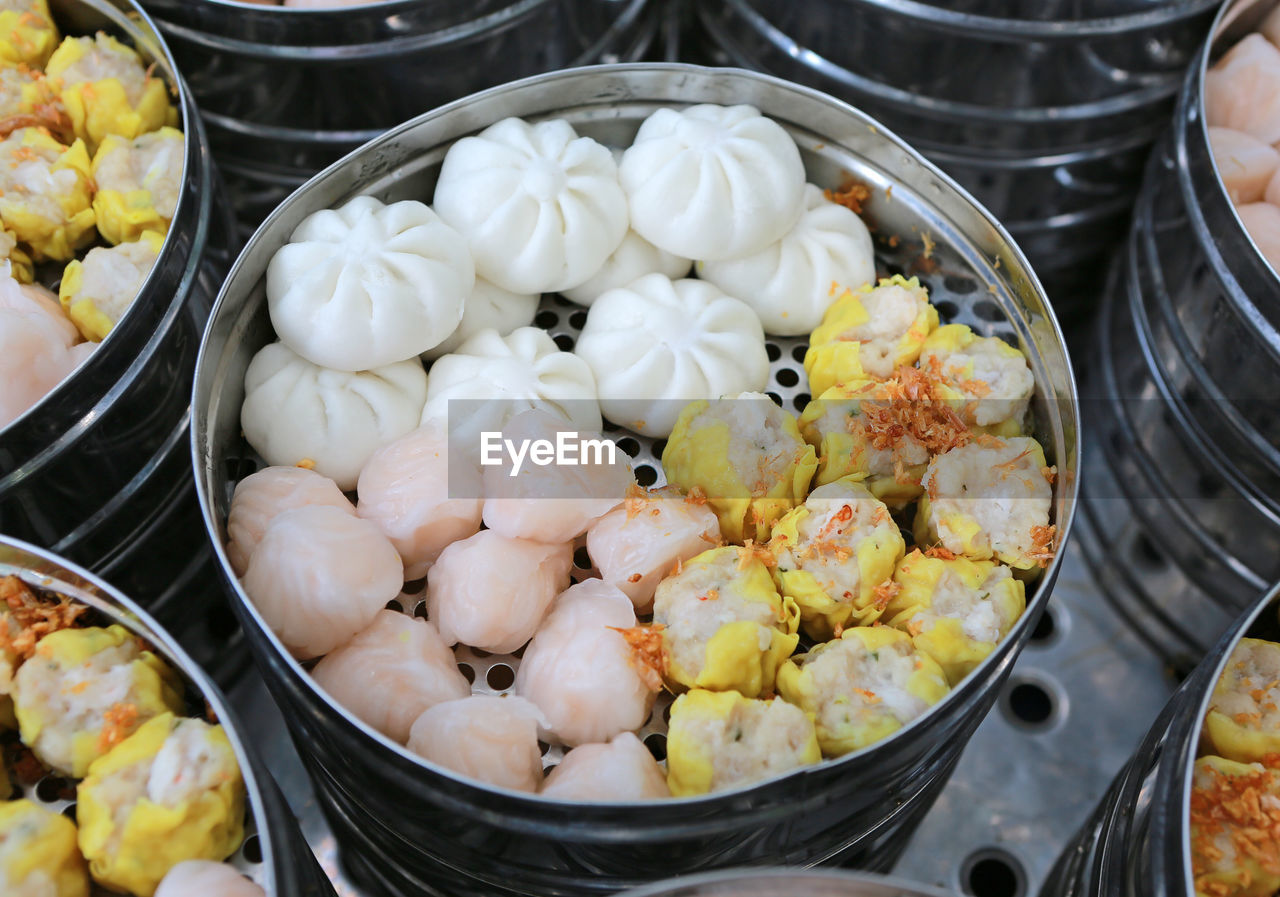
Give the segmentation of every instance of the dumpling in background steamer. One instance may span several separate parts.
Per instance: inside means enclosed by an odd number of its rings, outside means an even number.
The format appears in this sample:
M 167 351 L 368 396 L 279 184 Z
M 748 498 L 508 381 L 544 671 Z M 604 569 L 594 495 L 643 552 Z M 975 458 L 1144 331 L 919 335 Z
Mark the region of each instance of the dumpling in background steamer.
M 474 286 L 464 305 L 463 316 L 455 331 L 438 345 L 421 355 L 426 362 L 453 352 L 467 340 L 481 331 L 488 329 L 494 330 L 501 336 L 506 336 L 515 330 L 532 324 L 541 298 L 539 294 L 517 294 L 503 289 L 481 278 L 476 278 Z
M 574 463 L 538 465 L 526 457 L 518 470 L 504 452 L 501 463 L 483 467 L 483 517 L 486 527 L 504 536 L 552 543 L 569 542 L 586 532 L 593 522 L 617 506 L 634 481 L 625 453 L 599 433 L 576 433 L 571 425 L 549 412 L 533 409 L 512 417 L 501 430 L 502 438 L 518 445 L 532 445 L 541 440 L 556 446 L 562 433 L 568 437 L 566 444 L 578 447 Z
M 549 613 L 525 651 L 514 681 L 515 693 L 533 702 L 542 713 L 551 737 L 569 746 L 607 741 L 618 734 L 639 729 L 649 717 L 656 692 L 662 688 L 661 671 L 651 669 L 638 657 L 620 630 L 631 630 L 638 624 L 630 599 L 614 586 L 592 578 L 570 587 L 556 598 Z
M 726 107 L 706 104 L 681 109 L 659 108 L 641 126 L 632 146 L 625 152 L 618 173 L 629 202 L 632 228 L 648 241 L 669 252 L 703 260 L 734 258 L 758 252 L 782 237 L 793 226 L 802 209 L 805 174 L 797 145 L 782 127 L 749 105 Z
M 553 292 L 578 286 L 597 272 L 623 240 L 628 228 L 628 202 L 618 182 L 618 170 L 609 149 L 589 138 L 579 136 L 568 122 L 557 119 L 532 124 L 510 117 L 473 136 L 458 140 L 447 152 L 437 181 L 434 202 L 439 215 L 469 240 L 478 274 L 503 288 L 518 293 Z
M 265 891 L 231 864 L 204 860 L 188 860 L 174 866 L 166 875 L 155 892 L 154 897 L 232 897 L 266 897 Z
M 629 230 L 618 248 L 591 278 L 579 286 L 560 291 L 564 297 L 580 305 L 590 307 L 598 297 L 611 290 L 628 286 L 639 278 L 652 273 L 660 273 L 674 281 L 688 276 L 693 264 L 692 260 L 659 249 L 633 230 Z
M 793 228 L 779 240 L 754 254 L 726 260 L 697 262 L 698 275 L 733 296 L 741 298 L 757 313 L 766 333 L 787 336 L 805 335 L 820 324 L 824 313 L 840 292 L 834 285 L 855 289 L 876 279 L 872 237 L 860 217 L 847 208 L 827 200 L 820 188 L 805 184 L 803 212 Z
M 573 552 L 571 543 L 549 544 L 522 539 L 509 539 L 491 530 L 483 530 L 471 537 L 448 547 L 442 553 L 428 576 L 428 615 L 447 645 L 462 644 L 499 654 L 513 652 L 532 638 L 556 595 L 568 586 Z
M 492 785 L 517 791 L 536 792 L 543 781 L 542 759 L 538 741 L 539 712 L 532 704 L 522 698 L 475 695 L 438 704 L 424 712 L 412 726 L 407 746 L 413 752 L 449 770 Z
M 650 274 L 624 287 L 604 293 L 592 307 L 575 349 L 594 374 L 602 412 L 612 422 L 651 437 L 668 437 L 687 402 L 764 389 L 768 379 L 769 363 L 760 322 L 747 304 L 726 294 L 713 284 L 691 279 L 672 281 L 662 274 Z
M 1280 152 L 1249 134 L 1227 128 L 1209 127 L 1208 132 L 1212 151 L 1221 177 L 1233 204 L 1239 204 L 1259 201 L 1280 164 Z
M 617 587 L 632 600 L 638 613 L 650 611 L 656 586 L 676 565 L 718 545 L 720 538 L 719 521 L 705 501 L 685 496 L 673 486 L 650 492 L 637 489 L 629 491 L 623 504 L 596 521 L 587 532 L 586 548 L 603 581 Z
M 24 286 L 6 275 L 0 275 L 0 427 L 6 426 L 39 401 L 81 364 L 97 344 L 79 342 L 79 335 L 54 298 L 41 287 Z
M 1267 202 L 1259 202 L 1238 206 L 1237 211 L 1246 230 L 1264 257 L 1275 271 L 1280 273 L 1280 208 Z
M 647 748 L 632 732 L 625 732 L 616 736 L 607 744 L 585 744 L 570 750 L 546 778 L 540 793 L 545 797 L 574 802 L 607 802 L 626 803 L 671 797 L 665 775 Z
M 404 201 L 388 205 L 370 196 L 359 196 L 335 210 L 322 210 L 307 217 L 293 232 L 288 243 L 276 252 L 267 269 L 266 290 L 272 324 L 281 341 L 309 362 L 335 370 L 364 371 L 413 358 L 441 343 L 457 328 L 463 317 L 464 303 L 475 285 L 475 272 L 466 240 L 422 202 Z
M 409 581 L 421 578 L 448 545 L 473 535 L 480 530 L 482 506 L 480 479 L 476 471 L 463 463 L 450 470 L 448 440 L 440 427 L 428 423 L 373 453 L 361 472 L 357 487 L 359 500 L 356 513 L 376 524 L 397 549 L 405 566 L 405 576 Z
M 243 576 L 252 554 L 272 520 L 283 511 L 306 506 L 327 505 L 354 515 L 355 509 L 332 480 L 309 469 L 277 466 L 262 469 L 247 477 L 236 485 L 227 522 L 227 553 L 236 576 Z
M 1207 125 L 1228 128 L 1248 133 L 1269 145 L 1280 141 L 1280 50 L 1256 32 L 1245 37 L 1223 56 L 1205 75 L 1205 105 Z
M 595 381 L 587 364 L 573 353 L 561 351 L 548 333 L 537 327 L 523 327 L 502 338 L 495 330 L 484 330 L 471 337 L 454 352 L 434 361 L 427 381 L 427 400 L 421 416 L 422 423 L 435 422 L 445 424 L 455 445 L 475 447 L 475 462 L 479 466 L 480 432 L 499 431 L 511 416 L 534 407 L 562 415 L 580 432 L 597 432 L 602 426 Z
M 305 659 L 323 655 L 344 644 L 372 623 L 377 613 L 398 596 L 404 581 L 401 561 L 393 546 L 374 524 L 333 506 L 313 505 L 283 511 L 271 521 L 251 557 L 241 584 L 268 626 L 295 657 Z
M 312 670 L 313 679 L 332 697 L 352 714 L 393 740 L 403 744 L 408 739 L 411 726 L 423 711 L 441 702 L 466 697 L 471 693 L 470 684 L 458 669 L 453 654 L 430 623 L 396 611 L 383 609 L 377 612 L 372 623 L 348 642 L 325 656 Z
M 300 357 L 279 341 L 263 347 L 250 362 L 245 377 L 245 398 L 241 413 L 241 425 L 248 443 L 271 465 L 291 466 L 309 460 L 318 472 L 333 479 L 343 491 L 354 490 L 360 471 L 375 450 L 415 429 L 427 394 L 427 376 L 416 358 L 372 370 L 352 373 L 321 368 Z

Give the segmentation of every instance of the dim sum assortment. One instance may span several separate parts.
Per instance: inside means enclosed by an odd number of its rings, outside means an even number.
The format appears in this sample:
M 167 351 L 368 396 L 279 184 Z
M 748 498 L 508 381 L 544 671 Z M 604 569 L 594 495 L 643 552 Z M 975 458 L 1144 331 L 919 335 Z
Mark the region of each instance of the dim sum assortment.
M 1037 383 L 1019 348 L 941 320 L 925 286 L 902 274 L 877 280 L 869 230 L 859 215 L 807 181 L 788 130 L 748 106 L 656 110 L 628 148 L 607 148 L 560 121 L 504 120 L 450 146 L 430 205 L 361 197 L 306 218 L 269 264 L 266 289 L 277 336 L 250 363 L 241 420 L 246 439 L 269 466 L 238 483 L 227 523 L 227 556 L 264 625 L 348 716 L 427 765 L 490 786 L 572 801 L 630 802 L 735 789 L 869 747 L 914 724 L 998 648 L 1026 610 L 1025 588 L 1055 556 L 1051 466 L 1031 433 L 1030 404 Z M 623 454 L 557 463 L 509 454 L 513 445 L 555 446 L 566 433 L 604 444 L 603 425 L 659 440 L 663 483 L 638 484 Z M 764 393 L 770 373 L 765 334 L 811 335 L 804 363 L 813 399 L 788 410 Z M 537 326 L 540 293 L 557 291 L 585 308 L 575 346 Z M 469 661 L 494 654 L 507 680 L 480 679 Z M 492 437 L 507 447 L 495 461 L 468 451 Z
M 133 49 L 107 34 L 62 37 L 45 0 L 13 0 L 0 9 L 0 260 L 0 294 L 36 289 L 35 281 L 56 286 L 61 305 L 48 316 L 75 325 L 67 339 L 59 337 L 8 301 L 0 301 L 0 349 L 6 374 L 0 382 L 0 428 L 18 418 L 76 370 L 129 311 L 156 262 L 178 205 L 187 143 L 167 86 Z

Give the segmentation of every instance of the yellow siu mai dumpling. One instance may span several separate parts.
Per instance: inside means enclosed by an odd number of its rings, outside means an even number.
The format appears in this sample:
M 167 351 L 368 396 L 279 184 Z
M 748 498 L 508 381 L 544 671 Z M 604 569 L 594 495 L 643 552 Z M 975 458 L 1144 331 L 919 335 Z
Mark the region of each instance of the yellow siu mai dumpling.
M 76 250 L 91 242 L 95 235 L 95 217 L 91 204 L 92 197 L 91 164 L 84 144 L 78 139 L 68 147 L 60 143 L 43 128 L 25 127 L 14 131 L 0 143 L 0 220 L 17 240 L 30 246 L 36 260 L 66 260 L 72 258 Z
M 0 8 L 0 59 L 8 63 L 39 67 L 43 67 L 58 44 L 59 33 L 50 13 L 47 0 L 6 0 Z
M 77 825 L 66 817 L 26 800 L 0 802 L 0 893 L 8 897 L 88 897 L 90 884 L 87 868 L 77 845 Z
M 98 230 L 109 243 L 116 244 L 139 240 L 148 231 L 166 235 L 175 213 L 181 190 L 186 142 L 182 132 L 173 128 L 165 128 L 130 139 L 110 134 L 101 143 L 92 161 L 92 171 L 97 190 L 93 200 Z
M 1233 649 L 1223 673 L 1215 687 L 1205 722 L 1205 734 L 1215 753 L 1228 759 L 1244 763 L 1264 760 L 1270 754 L 1280 754 L 1280 643 L 1251 638 L 1242 638 Z
M 45 72 L 57 89 L 69 116 L 76 136 L 85 141 L 92 153 L 107 136 L 113 134 L 129 139 L 176 122 L 176 112 L 170 104 L 168 89 L 164 81 L 152 74 L 135 51 L 109 35 L 99 32 L 95 37 L 67 37 L 51 55 Z
M 164 243 L 164 236 L 156 231 L 145 231 L 139 240 L 121 244 L 108 248 L 96 247 L 88 252 L 83 260 L 72 260 L 65 269 L 59 291 L 59 297 L 71 320 L 87 340 L 102 341 L 126 314 L 139 294 L 157 259 Z
M 1195 891 L 1199 897 L 1271 897 L 1280 887 L 1280 774 L 1258 763 L 1245 764 L 1215 756 L 1203 756 L 1196 760 L 1190 798 L 1190 827 L 1191 867 Z

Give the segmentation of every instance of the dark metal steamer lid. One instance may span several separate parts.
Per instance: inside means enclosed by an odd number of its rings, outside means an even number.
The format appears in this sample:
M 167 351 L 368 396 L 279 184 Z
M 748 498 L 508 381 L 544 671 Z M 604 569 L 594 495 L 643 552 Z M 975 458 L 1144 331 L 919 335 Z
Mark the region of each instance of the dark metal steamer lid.
M 682 870 L 741 864 L 840 862 L 887 869 L 953 769 L 964 744 L 991 706 L 1048 598 L 1060 564 L 1056 559 L 1031 591 L 1027 612 L 996 651 L 936 708 L 882 744 L 751 787 L 702 797 L 631 805 L 570 804 L 484 786 L 427 763 L 350 716 L 324 694 L 270 632 L 230 571 L 221 542 L 234 483 L 258 464 L 239 434 L 244 373 L 252 355 L 272 337 L 262 280 L 270 259 L 305 216 L 365 193 L 387 200 L 430 198 L 444 152 L 453 141 L 512 114 L 531 119 L 567 118 L 580 132 L 617 146 L 629 145 L 642 120 L 660 106 L 750 103 L 787 128 L 799 146 L 811 181 L 834 184 L 850 173 L 874 190 L 869 213 L 882 236 L 903 235 L 896 247 L 877 250 L 881 271 L 905 272 L 920 256 L 922 234 L 935 245 L 924 281 L 944 316 L 1023 346 L 1036 379 L 1035 432 L 1061 473 L 1055 484 L 1054 519 L 1064 539 L 1071 528 L 1076 492 L 1078 409 L 1070 365 L 1057 324 L 1034 275 L 1003 229 L 954 183 L 867 115 L 824 95 L 765 75 L 668 63 L 595 67 L 540 76 L 483 92 L 410 121 L 318 175 L 269 217 L 239 258 L 220 296 L 202 347 L 194 395 L 193 458 L 206 520 L 225 578 L 259 666 L 283 712 L 341 846 L 346 869 L 381 894 L 543 894 L 572 895 L 610 892 Z M 786 403 L 802 403 L 800 365 L 804 340 L 773 340 L 771 389 Z M 578 331 L 574 309 L 548 297 L 542 318 L 564 347 Z M 661 475 L 650 441 L 637 438 L 636 470 Z
M 1170 700 L 1128 765 L 1120 774 L 1092 821 L 1086 825 L 1078 842 L 1063 853 L 1040 897 L 1195 897 L 1190 854 L 1190 800 L 1201 729 L 1215 688 L 1239 639 L 1251 634 L 1280 641 L 1280 586 L 1275 587 L 1238 619 Z
M 0 577 L 16 575 L 33 587 L 69 597 L 92 608 L 99 617 L 121 625 L 145 640 L 171 667 L 178 671 L 221 725 L 234 750 L 246 785 L 246 836 L 244 844 L 229 861 L 263 887 L 269 897 L 333 897 L 333 889 L 315 861 L 285 801 L 249 741 L 242 737 L 246 730 L 214 683 L 163 628 L 134 602 L 95 575 L 40 548 L 0 534 Z M 73 801 L 45 801 L 34 788 L 26 797 L 60 811 Z
M 733 870 L 695 875 L 660 882 L 623 893 L 618 897 L 954 897 L 951 892 L 902 878 L 829 870 L 820 871 L 795 868 L 759 868 L 747 870 Z

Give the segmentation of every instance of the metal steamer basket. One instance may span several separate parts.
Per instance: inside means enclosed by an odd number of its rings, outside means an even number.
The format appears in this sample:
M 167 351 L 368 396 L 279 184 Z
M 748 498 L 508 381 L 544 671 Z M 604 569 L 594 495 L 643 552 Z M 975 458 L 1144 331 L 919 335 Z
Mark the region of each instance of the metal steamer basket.
M 790 897 L 950 897 L 950 892 L 898 878 L 847 872 L 770 868 L 745 870 L 734 870 L 689 876 L 657 883 L 627 892 L 618 897 L 777 897 L 784 894 Z
M 385 200 L 430 199 L 441 160 L 452 142 L 507 116 L 567 119 L 581 132 L 613 146 L 628 146 L 643 119 L 661 106 L 750 103 L 786 127 L 801 149 L 810 181 L 833 186 L 852 174 L 873 190 L 867 214 L 878 235 L 881 273 L 918 273 L 943 316 L 1024 347 L 1036 378 L 1035 433 L 1061 472 L 1055 487 L 1054 520 L 1065 539 L 1075 510 L 1078 418 L 1072 374 L 1060 331 L 1034 276 L 1008 235 L 972 199 L 909 147 L 861 112 L 817 92 L 754 73 L 670 64 L 602 66 L 541 76 L 481 93 L 413 120 L 321 173 L 267 219 L 232 270 L 207 330 L 195 387 L 194 462 L 207 522 L 225 577 L 260 669 L 282 710 L 340 845 L 346 870 L 373 892 L 386 895 L 587 895 L 614 891 L 669 873 L 734 865 L 842 863 L 876 869 L 889 868 L 950 773 L 967 739 L 990 708 L 1047 600 L 1059 566 L 1055 559 L 1031 591 L 1027 612 L 992 656 L 931 712 L 883 744 L 746 789 L 704 797 L 627 806 L 568 804 L 480 786 L 423 761 L 348 715 L 318 688 L 269 631 L 232 574 L 221 548 L 233 485 L 260 464 L 239 434 L 244 372 L 253 353 L 273 338 L 264 293 L 264 273 L 271 257 L 305 216 L 365 193 Z M 771 392 L 788 409 L 804 405 L 803 340 L 770 340 Z M 587 311 L 548 295 L 536 320 L 567 350 L 584 322 Z M 519 659 L 460 652 L 458 660 L 471 668 L 477 692 L 501 693 Z M 661 468 L 652 441 L 614 430 L 641 483 L 661 481 Z M 662 757 L 664 724 L 660 706 L 641 736 Z M 421 607 L 421 583 L 400 598 L 405 611 Z
M 165 622 L 202 624 L 202 604 L 216 597 L 212 567 L 185 453 L 194 364 L 203 328 L 228 262 L 233 239 L 233 223 L 195 107 L 152 23 L 131 0 L 50 0 L 53 17 L 64 32 L 85 35 L 104 29 L 131 44 L 170 84 L 187 139 L 181 196 L 159 259 L 129 310 L 89 358 L 51 393 L 0 432 L 0 532 L 42 545 L 91 569 L 137 597 Z
M 773 0 L 727 0 L 698 6 L 703 32 L 731 63 L 762 70 L 839 95 L 890 125 L 983 202 L 1007 226 L 1055 297 L 1061 314 L 1090 310 L 1105 257 L 1123 235 L 1149 146 L 1166 123 L 1183 71 L 1199 47 L 1217 0 L 1146 3 L 1111 0 L 1042 3 L 974 2 L 961 4 L 887 0 L 832 0 L 801 6 Z
M 647 0 L 391 0 L 356 7 L 318 10 L 267 6 L 235 0 L 141 0 L 161 25 L 204 116 L 216 155 L 233 188 L 238 212 L 249 233 L 285 197 L 319 170 L 410 117 L 473 92 L 528 75 L 599 62 L 631 61 L 642 57 L 659 28 L 658 2 Z
M 206 712 L 223 727 L 235 752 L 246 786 L 246 841 L 229 861 L 264 888 L 269 897 L 334 897 L 334 891 L 315 860 L 283 798 L 245 734 L 246 730 L 214 683 L 165 629 L 122 593 L 89 572 L 46 551 L 5 536 L 0 536 L 0 577 L 16 575 L 32 587 L 64 595 L 92 609 L 88 618 L 95 625 L 119 624 L 146 641 L 153 651 L 181 675 L 186 682 L 188 707 L 195 716 Z M 59 812 L 72 812 L 76 802 L 56 796 L 64 792 L 65 781 L 49 775 L 20 796 Z
M 1236 620 L 1170 700 L 1129 763 L 1118 776 L 1092 819 L 1085 825 L 1075 843 L 1062 854 L 1039 897 L 1194 897 L 1195 890 L 1191 875 L 1189 824 L 1191 784 L 1202 722 L 1208 711 L 1213 691 L 1237 642 L 1244 636 L 1280 640 L 1280 587 L 1273 589 Z
M 1097 400 L 1088 403 L 1110 485 L 1093 476 L 1086 487 L 1086 516 L 1120 496 L 1154 564 L 1163 568 L 1165 585 L 1154 585 L 1149 565 L 1140 560 L 1094 557 L 1103 568 L 1134 583 L 1129 602 L 1137 629 L 1163 633 L 1152 641 L 1168 658 L 1199 658 L 1228 623 L 1280 575 L 1280 413 L 1273 387 L 1280 379 L 1280 336 L 1272 319 L 1280 296 L 1280 281 L 1249 238 L 1231 205 L 1210 153 L 1203 109 L 1203 79 L 1208 66 L 1277 4 L 1271 3 L 1235 3 L 1224 7 L 1213 41 L 1188 76 L 1173 127 L 1154 152 L 1135 211 L 1133 227 L 1118 262 L 1088 368 L 1098 377 Z

